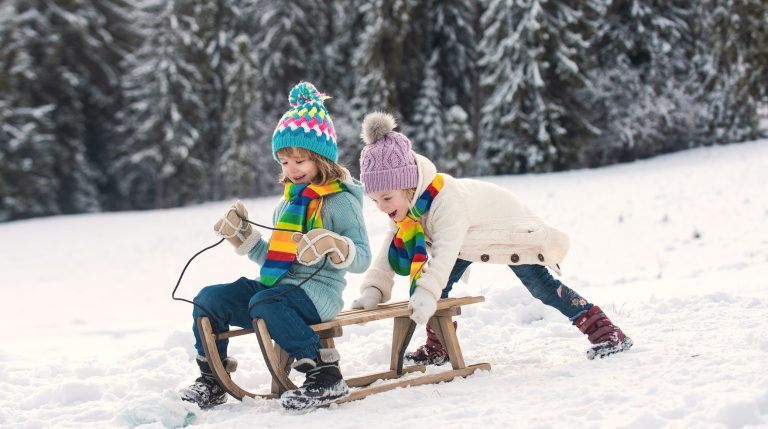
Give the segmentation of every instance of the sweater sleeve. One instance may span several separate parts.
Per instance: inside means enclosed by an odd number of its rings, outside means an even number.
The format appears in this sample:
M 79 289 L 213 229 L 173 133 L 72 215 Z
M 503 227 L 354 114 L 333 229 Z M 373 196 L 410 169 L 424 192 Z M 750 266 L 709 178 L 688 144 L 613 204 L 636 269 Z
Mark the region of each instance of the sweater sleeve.
M 382 302 L 390 301 L 395 273 L 389 264 L 388 255 L 390 244 L 397 231 L 397 227 L 395 223 L 390 223 L 390 227 L 386 234 L 377 254 L 373 260 L 372 266 L 366 273 L 360 285 L 360 291 L 362 295 L 364 290 L 370 287 L 374 287 L 380 291 L 382 295 Z
M 336 267 L 354 273 L 363 273 L 371 264 L 371 255 L 367 231 L 364 221 L 361 202 L 348 192 L 343 192 L 327 199 L 324 206 L 325 216 L 331 221 L 326 224 L 331 225 L 331 230 L 345 238 L 351 246 L 347 261 Z

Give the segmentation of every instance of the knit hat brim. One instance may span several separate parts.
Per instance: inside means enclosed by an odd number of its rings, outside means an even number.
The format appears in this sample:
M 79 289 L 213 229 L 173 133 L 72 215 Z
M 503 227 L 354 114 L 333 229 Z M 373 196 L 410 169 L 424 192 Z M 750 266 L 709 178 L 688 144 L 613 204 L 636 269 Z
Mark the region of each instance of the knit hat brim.
M 315 133 L 306 133 L 302 128 L 298 128 L 292 132 L 286 130 L 273 136 L 272 142 L 274 159 L 278 161 L 277 152 L 283 148 L 292 147 L 297 147 L 309 150 L 317 153 L 334 162 L 338 161 L 338 152 L 335 142 L 326 138 L 322 134 L 321 136 L 313 135 Z
M 365 193 L 368 194 L 404 189 L 416 188 L 418 184 L 418 167 L 415 165 L 407 165 L 395 169 L 361 172 L 360 181 L 364 183 L 365 189 Z

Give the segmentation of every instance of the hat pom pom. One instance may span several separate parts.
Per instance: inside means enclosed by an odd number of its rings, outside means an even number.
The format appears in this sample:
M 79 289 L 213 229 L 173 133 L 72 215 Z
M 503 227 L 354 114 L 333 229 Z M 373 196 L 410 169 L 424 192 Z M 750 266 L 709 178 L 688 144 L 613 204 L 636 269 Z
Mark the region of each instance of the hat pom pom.
M 312 83 L 306 82 L 301 82 L 293 87 L 289 95 L 289 102 L 292 107 L 297 107 L 302 104 L 313 102 L 318 102 L 322 104 L 325 99 L 329 98 L 328 96 L 318 91 Z
M 373 112 L 366 116 L 363 122 L 361 136 L 365 144 L 372 144 L 388 133 L 394 130 L 397 125 L 395 118 L 390 114 L 382 112 Z

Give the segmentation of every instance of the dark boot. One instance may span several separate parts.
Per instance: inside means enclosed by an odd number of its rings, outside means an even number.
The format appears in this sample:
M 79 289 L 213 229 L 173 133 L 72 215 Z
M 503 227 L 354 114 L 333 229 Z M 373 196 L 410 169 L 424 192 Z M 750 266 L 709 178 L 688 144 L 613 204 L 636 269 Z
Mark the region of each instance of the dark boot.
M 602 358 L 631 348 L 633 344 L 632 340 L 624 334 L 620 328 L 612 323 L 604 313 L 598 306 L 593 306 L 585 313 L 577 318 L 573 323 L 583 333 L 587 335 L 589 340 L 593 345 L 587 352 L 587 359 L 593 359 L 596 357 Z
M 324 405 L 345 397 L 349 395 L 349 390 L 341 374 L 338 363 L 340 357 L 337 349 L 319 349 L 317 359 L 301 359 L 291 366 L 298 371 L 306 373 L 306 379 L 301 388 L 284 392 L 280 399 L 284 408 L 294 410 L 302 410 Z
M 227 394 L 214 376 L 209 364 L 205 358 L 198 356 L 196 360 L 200 369 L 201 375 L 193 384 L 179 392 L 181 399 L 187 401 L 195 403 L 201 408 L 208 408 L 225 403 L 227 400 Z M 237 362 L 232 356 L 224 359 L 223 363 L 227 372 L 231 373 L 235 371 L 237 367 Z
M 427 339 L 426 344 L 422 345 L 414 352 L 409 352 L 405 354 L 405 359 L 414 363 L 414 364 L 431 365 L 442 365 L 450 360 L 446 350 L 439 340 L 436 334 L 428 322 L 426 326 Z M 457 323 L 455 320 L 453 323 L 455 330 L 457 327 Z

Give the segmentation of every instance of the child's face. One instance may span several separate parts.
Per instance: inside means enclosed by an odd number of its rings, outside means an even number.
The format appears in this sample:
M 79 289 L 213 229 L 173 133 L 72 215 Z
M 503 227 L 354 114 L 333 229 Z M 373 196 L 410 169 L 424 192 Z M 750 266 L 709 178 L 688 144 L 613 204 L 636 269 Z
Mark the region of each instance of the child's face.
M 373 193 L 368 195 L 377 206 L 380 211 L 386 213 L 393 221 L 398 222 L 403 220 L 408 215 L 410 203 L 406 194 L 405 190 L 395 190 L 393 191 L 389 191 Z
M 307 184 L 312 182 L 318 173 L 318 168 L 315 162 L 307 157 L 300 155 L 290 156 L 278 154 L 278 156 L 284 176 L 296 184 Z

